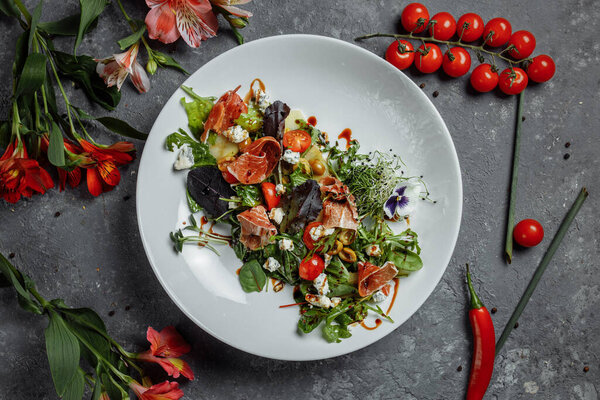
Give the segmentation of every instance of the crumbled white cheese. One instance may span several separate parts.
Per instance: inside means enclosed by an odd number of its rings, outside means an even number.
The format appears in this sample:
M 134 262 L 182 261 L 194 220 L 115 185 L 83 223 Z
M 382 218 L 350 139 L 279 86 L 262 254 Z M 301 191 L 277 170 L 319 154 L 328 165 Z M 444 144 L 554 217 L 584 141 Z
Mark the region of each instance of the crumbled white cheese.
M 370 256 L 377 257 L 381 256 L 381 249 L 379 245 L 376 244 L 374 245 L 367 246 L 366 250 L 366 254 Z
M 264 91 L 259 88 L 254 91 L 254 95 L 256 103 L 260 110 L 264 113 L 267 107 L 271 104 L 271 100 L 269 95 Z
M 281 224 L 281 222 L 284 216 L 284 212 L 282 208 L 273 208 L 269 213 L 269 218 L 277 224 Z
M 181 170 L 191 168 L 194 164 L 194 158 L 191 147 L 186 146 L 182 147 L 174 164 L 174 168 L 177 170 Z
M 283 251 L 292 251 L 294 248 L 294 244 L 292 240 L 290 239 L 284 238 L 279 241 L 279 249 Z
M 290 164 L 294 165 L 298 163 L 300 159 L 300 154 L 299 152 L 295 152 L 289 149 L 286 149 L 282 157 L 283 160 Z
M 314 295 L 309 293 L 305 296 L 305 300 L 307 301 L 311 304 L 318 307 L 326 308 L 330 308 L 332 304 L 332 303 L 331 299 L 326 296 L 322 295 Z
M 336 307 L 340 304 L 341 300 L 341 298 L 339 297 L 332 297 L 331 300 L 331 308 Z
M 280 183 L 276 185 L 276 192 L 278 195 L 282 195 L 282 194 L 286 193 L 286 189 L 284 185 Z
M 325 254 L 324 257 L 324 263 L 326 269 L 327 267 L 331 262 L 332 256 L 328 254 Z
M 321 274 L 317 276 L 313 282 L 313 285 L 319 294 L 320 295 L 327 295 L 329 292 L 329 288 L 327 276 L 325 273 L 321 273 Z
M 233 200 L 237 200 L 235 201 L 229 201 L 228 204 L 228 208 L 230 209 L 234 209 L 239 207 L 241 202 L 237 201 L 241 199 L 237 196 L 233 196 L 229 199 Z
M 323 225 L 319 225 L 317 226 L 312 228 L 309 232 L 310 235 L 313 240 L 314 241 L 318 241 L 320 238 L 332 235 L 335 231 L 335 229 L 334 228 L 330 228 L 326 229 Z
M 374 292 L 372 296 L 371 300 L 376 303 L 380 303 L 386 300 L 387 299 L 387 295 L 385 295 L 381 290 L 377 290 L 379 291 Z
M 248 139 L 249 135 L 248 131 L 244 129 L 239 125 L 235 125 L 228 128 L 222 133 L 228 140 L 234 143 L 238 143 L 242 142 L 247 139 Z
M 275 271 L 281 267 L 280 263 L 274 258 L 272 257 L 268 257 L 268 258 L 265 263 L 264 262 L 263 268 L 271 272 L 273 272 Z

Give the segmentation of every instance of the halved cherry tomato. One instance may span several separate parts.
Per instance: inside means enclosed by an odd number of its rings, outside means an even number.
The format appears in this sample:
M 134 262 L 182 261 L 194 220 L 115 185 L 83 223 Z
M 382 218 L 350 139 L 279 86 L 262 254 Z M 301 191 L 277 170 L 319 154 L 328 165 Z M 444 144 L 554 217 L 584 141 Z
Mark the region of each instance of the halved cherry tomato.
M 469 71 L 471 64 L 471 58 L 468 51 L 461 47 L 455 47 L 446 52 L 443 59 L 443 68 L 444 72 L 450 76 L 455 78 L 464 75 Z M 450 58 L 449 53 L 453 54 L 452 55 L 452 59 Z
M 315 221 L 308 224 L 304 232 L 303 237 L 303 241 L 306 246 L 309 250 L 312 250 L 315 246 L 315 242 L 312 237 L 311 238 L 310 231 L 314 228 L 324 224 L 320 222 Z M 319 251 L 321 250 L 320 248 Z
M 521 30 L 513 33 L 508 41 L 508 45 L 514 45 L 515 48 L 510 50 L 509 53 L 512 57 L 518 60 L 524 59 L 530 56 L 533 52 L 536 46 L 536 40 L 534 35 L 530 32 L 525 30 Z
M 482 36 L 484 28 L 484 24 L 482 18 L 478 14 L 472 13 L 467 13 L 460 17 L 457 23 L 457 34 L 462 42 L 472 42 L 478 39 Z
M 440 48 L 436 44 L 426 43 L 427 50 L 425 50 L 424 44 L 419 47 L 420 51 L 427 51 L 427 54 L 423 55 L 419 50 L 417 53 L 414 64 L 419 71 L 423 73 L 430 73 L 434 72 L 440 68 L 442 64 L 443 60 L 442 54 Z
M 323 259 L 319 255 L 315 254 L 312 257 L 303 259 L 299 266 L 299 274 L 302 279 L 313 281 L 315 279 L 321 274 L 325 267 Z
M 543 239 L 544 235 L 544 231 L 542 225 L 537 221 L 533 219 L 524 219 L 518 223 L 515 227 L 513 232 L 513 236 L 516 242 L 520 245 L 524 247 L 532 247 L 538 245 Z
M 430 19 L 437 22 L 429 27 L 429 32 L 435 39 L 442 40 L 449 40 L 456 32 L 456 22 L 454 18 L 450 13 L 446 12 L 440 12 L 436 14 Z
M 411 3 L 406 6 L 402 12 L 401 17 L 401 23 L 406 31 L 416 33 L 420 33 L 424 31 L 429 21 L 429 13 L 427 9 L 423 4 L 417 3 Z M 419 26 L 419 21 L 421 23 Z
M 388 47 L 385 54 L 385 59 L 400 70 L 403 70 L 411 66 L 415 57 L 414 49 L 413 45 L 409 42 L 405 40 L 394 40 Z
M 283 140 L 283 146 L 293 151 L 302 153 L 310 147 L 311 143 L 311 137 L 309 133 L 305 131 L 301 130 L 293 130 L 284 133 Z
M 277 195 L 276 189 L 276 185 L 272 183 L 268 182 L 261 183 L 261 187 L 264 199 L 268 210 L 275 208 L 279 205 L 281 199 L 281 195 Z
M 237 183 L 239 182 L 237 178 L 230 173 L 230 172 L 226 170 L 227 171 L 222 171 L 223 178 L 224 178 L 227 183 L 232 184 Z
M 502 71 L 499 78 L 499 87 L 502 92 L 508 95 L 515 95 L 520 93 L 527 87 L 528 81 L 528 77 L 524 70 L 515 66 L 512 70 L 508 68 Z

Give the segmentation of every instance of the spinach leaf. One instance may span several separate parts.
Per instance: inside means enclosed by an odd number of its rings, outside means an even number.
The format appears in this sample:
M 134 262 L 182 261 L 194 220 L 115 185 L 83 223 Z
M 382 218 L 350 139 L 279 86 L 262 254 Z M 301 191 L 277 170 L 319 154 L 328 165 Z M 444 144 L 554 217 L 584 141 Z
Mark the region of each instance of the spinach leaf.
M 214 166 L 202 166 L 191 170 L 188 174 L 187 181 L 187 189 L 190 195 L 209 217 L 216 218 L 222 215 L 229 210 L 228 202 L 219 199 L 222 198 L 231 198 L 235 193 L 229 184 L 224 179 L 221 172 Z
M 192 133 L 198 138 L 204 130 L 204 122 L 206 121 L 216 99 L 215 97 L 202 97 L 193 92 L 193 90 L 189 87 L 181 85 L 181 88 L 186 94 L 192 98 L 192 102 L 186 102 L 185 98 L 180 99 L 188 118 L 188 125 Z
M 422 268 L 423 264 L 421 259 L 417 253 L 401 247 L 393 247 L 390 251 L 388 255 L 387 261 L 393 262 L 398 269 L 400 273 L 407 273 L 419 270 Z
M 242 206 L 249 207 L 253 207 L 261 204 L 260 190 L 258 186 L 252 185 L 237 185 L 235 188 L 238 197 L 240 197 Z
M 302 314 L 298 322 L 298 329 L 304 333 L 309 333 L 319 326 L 325 318 L 327 314 L 324 310 L 317 308 L 307 309 L 307 311 L 303 314 Z
M 285 118 L 289 115 L 290 109 L 286 104 L 278 100 L 266 108 L 263 119 L 263 125 L 264 135 L 274 137 L 278 140 L 282 140 Z
M 315 180 L 309 179 L 302 184 L 293 188 L 291 192 L 286 194 L 282 200 L 282 205 L 285 215 L 280 225 L 280 232 L 295 233 L 303 231 L 308 222 L 316 220 L 322 209 L 322 204 L 319 184 Z
M 348 282 L 349 276 L 349 271 L 339 258 L 338 256 L 332 256 L 330 263 L 326 268 L 326 271 L 328 275 L 338 278 L 340 282 Z
M 234 122 L 249 132 L 255 132 L 262 128 L 263 124 L 263 120 L 260 112 L 258 108 L 252 103 L 248 108 L 248 112 L 240 114 L 240 115 Z
M 180 128 L 179 132 L 175 132 L 167 136 L 165 144 L 167 150 L 173 151 L 177 148 L 187 145 L 191 148 L 194 159 L 194 163 L 193 167 L 216 165 L 216 159 L 210 154 L 208 145 L 200 142 L 194 139 L 184 130 Z
M 292 172 L 289 176 L 292 186 L 298 186 L 305 182 L 306 181 L 311 178 L 311 177 L 302 171 L 301 168 L 298 168 Z
M 246 263 L 241 267 L 239 277 L 242 288 L 245 292 L 260 292 L 264 287 L 267 281 L 267 277 L 261 265 L 255 259 Z
M 328 342 L 332 343 L 337 342 L 335 343 L 340 343 L 342 338 L 348 338 L 352 336 L 349 331 L 347 326 L 334 324 L 324 325 L 322 332 L 323 336 Z

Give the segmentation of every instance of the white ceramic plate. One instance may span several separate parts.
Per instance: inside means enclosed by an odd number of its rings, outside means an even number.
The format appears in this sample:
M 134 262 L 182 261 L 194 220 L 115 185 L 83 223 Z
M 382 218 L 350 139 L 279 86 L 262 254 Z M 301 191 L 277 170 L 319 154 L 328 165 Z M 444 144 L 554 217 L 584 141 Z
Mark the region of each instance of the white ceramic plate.
M 442 277 L 452 254 L 459 230 L 462 207 L 462 187 L 459 165 L 454 146 L 446 126 L 433 105 L 416 85 L 402 73 L 379 57 L 359 47 L 340 40 L 310 35 L 285 35 L 257 40 L 235 48 L 210 61 L 189 77 L 184 84 L 204 96 L 217 96 L 241 84 L 240 94 L 246 93 L 250 83 L 256 76 L 263 80 L 272 98 L 284 101 L 291 107 L 303 110 L 306 116 L 316 116 L 319 127 L 333 137 L 346 128 L 351 128 L 363 151 L 391 149 L 402 157 L 412 175 L 423 175 L 436 204 L 422 201 L 411 220 L 411 227 L 418 233 L 424 267 L 400 282 L 399 291 L 391 316 L 396 323 L 383 322 L 378 329 L 369 331 L 359 326 L 352 327 L 352 337 L 336 344 L 327 343 L 321 336 L 320 327 L 307 336 L 297 332 L 298 309 L 294 307 L 279 309 L 279 305 L 292 303 L 292 288 L 286 287 L 282 292 L 254 293 L 248 294 L 242 291 L 236 273 L 241 264 L 229 247 L 221 247 L 221 257 L 208 250 L 189 245 L 179 254 L 174 251 L 168 234 L 187 220 L 189 215 L 185 193 L 186 172 L 175 172 L 172 167 L 176 154 L 164 150 L 166 135 L 187 126 L 186 114 L 179 102 L 184 93 L 179 88 L 166 104 L 156 120 L 145 146 L 141 160 L 137 185 L 137 210 L 140 233 L 147 256 L 159 280 L 171 298 L 188 317 L 210 334 L 230 345 L 253 354 L 281 360 L 314 360 L 342 355 L 364 347 L 384 337 L 407 320 L 426 300 Z M 372 318 L 367 324 L 374 325 Z

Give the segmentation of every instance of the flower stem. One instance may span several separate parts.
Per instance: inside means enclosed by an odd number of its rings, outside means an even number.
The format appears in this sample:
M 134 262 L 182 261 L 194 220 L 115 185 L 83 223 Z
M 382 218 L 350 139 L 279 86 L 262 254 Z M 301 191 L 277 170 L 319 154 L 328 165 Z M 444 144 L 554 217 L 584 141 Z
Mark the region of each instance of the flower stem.
M 34 296 L 34 297 L 42 306 L 43 308 L 47 308 L 48 306 L 52 307 L 52 305 L 38 293 L 35 287 L 32 287 L 27 290 Z
M 120 0 L 116 0 L 119 8 L 126 20 L 130 26 L 131 30 L 136 33 L 137 27 L 137 26 L 133 20 L 130 17 L 125 10 Z M 147 51 L 149 58 L 153 58 L 153 54 L 151 49 L 147 41 L 143 35 L 142 34 L 141 39 L 141 40 L 145 47 Z
M 31 15 L 25 6 L 21 1 L 22 0 L 14 0 L 15 5 L 16 5 L 19 10 L 23 15 L 25 18 L 27 22 L 28 26 L 31 25 L 32 17 Z
M 432 37 L 424 37 L 416 36 L 411 33 L 407 34 L 376 33 L 373 33 L 354 38 L 355 41 L 379 37 L 392 37 L 398 39 L 402 38 L 407 39 L 411 39 L 437 43 L 468 48 L 488 54 L 494 57 L 496 56 L 502 59 L 511 65 L 517 65 L 529 60 L 526 59 L 516 61 L 501 55 L 506 49 L 500 52 L 495 52 L 484 48 L 484 45 L 470 45 L 460 41 L 447 41 L 436 39 Z

